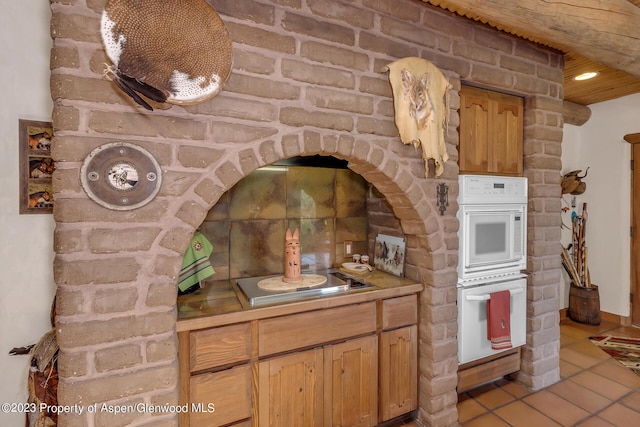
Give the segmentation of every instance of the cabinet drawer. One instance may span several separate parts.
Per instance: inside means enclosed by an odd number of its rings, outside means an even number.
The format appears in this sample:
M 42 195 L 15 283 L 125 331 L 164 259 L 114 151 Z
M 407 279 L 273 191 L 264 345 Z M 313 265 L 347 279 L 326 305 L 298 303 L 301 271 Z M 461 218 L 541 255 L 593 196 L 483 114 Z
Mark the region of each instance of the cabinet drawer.
M 247 364 L 238 367 L 214 373 L 208 373 L 192 376 L 190 380 L 190 410 L 189 414 L 191 426 L 220 426 L 251 417 L 251 369 Z M 214 405 L 214 411 L 208 410 L 210 404 Z M 193 408 L 203 408 L 199 410 Z
M 397 328 L 403 326 L 413 325 L 417 323 L 417 295 L 410 295 L 401 297 L 383 300 L 382 305 L 382 328 L 385 330 Z
M 260 320 L 259 325 L 259 355 L 263 356 L 325 343 L 376 331 L 376 305 L 374 301 L 366 303 L 308 312 Z
M 250 358 L 251 344 L 251 328 L 249 322 L 197 331 L 190 333 L 190 371 L 193 372 L 234 363 L 246 361 Z

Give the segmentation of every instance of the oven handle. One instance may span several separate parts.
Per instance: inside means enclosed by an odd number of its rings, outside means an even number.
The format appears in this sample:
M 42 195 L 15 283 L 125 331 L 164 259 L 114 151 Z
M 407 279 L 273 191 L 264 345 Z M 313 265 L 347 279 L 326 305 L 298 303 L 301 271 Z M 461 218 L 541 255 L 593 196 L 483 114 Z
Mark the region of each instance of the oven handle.
M 466 296 L 466 300 L 469 301 L 486 301 L 490 299 L 490 294 L 486 294 L 482 295 L 470 295 Z M 518 294 L 523 292 L 523 289 L 519 288 L 517 289 L 509 289 L 511 295 Z

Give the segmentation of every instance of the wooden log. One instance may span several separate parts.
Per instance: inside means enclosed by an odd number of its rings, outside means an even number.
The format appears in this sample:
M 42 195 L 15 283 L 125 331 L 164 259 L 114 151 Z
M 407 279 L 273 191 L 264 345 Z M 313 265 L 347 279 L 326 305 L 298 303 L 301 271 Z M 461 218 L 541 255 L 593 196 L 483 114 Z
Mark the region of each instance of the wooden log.
M 590 118 L 592 113 L 589 107 L 565 100 L 564 99 L 562 111 L 565 124 L 569 124 L 579 126 L 581 126 L 587 122 Z
M 640 8 L 627 0 L 568 0 L 561 2 L 547 2 L 524 0 L 482 0 L 423 0 L 423 1 L 489 24 L 495 27 L 565 51 L 573 51 L 585 57 L 640 78 L 640 68 L 638 64 L 640 56 L 640 34 L 637 29 L 640 18 Z

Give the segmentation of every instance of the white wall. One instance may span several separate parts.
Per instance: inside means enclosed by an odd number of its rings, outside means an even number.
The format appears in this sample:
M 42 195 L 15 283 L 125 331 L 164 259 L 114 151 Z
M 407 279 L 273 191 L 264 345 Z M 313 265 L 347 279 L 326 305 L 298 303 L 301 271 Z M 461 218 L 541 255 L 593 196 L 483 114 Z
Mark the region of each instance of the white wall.
M 601 310 L 621 316 L 630 316 L 630 227 L 631 173 L 630 168 L 631 146 L 622 139 L 626 134 L 640 132 L 640 93 L 613 100 L 591 105 L 592 116 L 588 122 L 580 127 L 565 125 L 562 156 L 563 174 L 572 170 L 590 168 L 586 178 L 587 190 L 583 195 L 577 197 L 576 213 L 582 214 L 582 203 L 587 202 L 586 244 L 589 249 L 589 268 L 593 282 L 599 286 Z M 568 306 L 568 283 L 563 288 L 563 308 Z M 563 215 L 563 221 L 567 226 L 571 226 L 570 211 Z M 563 240 L 566 246 L 570 241 L 570 233 L 564 232 Z M 565 194 L 565 200 L 570 203 L 572 197 Z
M 49 57 L 52 42 L 49 33 L 50 3 L 39 0 L 0 0 L 1 11 L 0 20 L 0 75 L 2 99 L 0 106 L 0 367 L 2 374 L 0 385 L 0 403 L 27 402 L 27 378 L 30 358 L 26 356 L 8 356 L 9 350 L 14 347 L 35 343 L 50 329 L 49 313 L 55 290 L 52 271 L 53 256 L 52 237 L 54 226 L 52 215 L 18 215 L 18 188 L 18 119 L 51 121 L 52 103 L 49 88 Z M 24 426 L 24 414 L 8 414 L 0 410 L 0 426 Z

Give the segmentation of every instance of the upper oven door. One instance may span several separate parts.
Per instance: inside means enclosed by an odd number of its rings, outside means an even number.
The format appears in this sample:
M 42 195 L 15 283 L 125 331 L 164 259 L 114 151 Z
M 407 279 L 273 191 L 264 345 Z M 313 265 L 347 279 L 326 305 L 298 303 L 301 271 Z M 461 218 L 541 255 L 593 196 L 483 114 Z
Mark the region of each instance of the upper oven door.
M 460 211 L 460 245 L 459 274 L 461 279 L 477 278 L 514 271 L 518 271 L 525 268 L 525 245 L 526 219 L 525 206 L 519 205 L 495 205 L 489 206 L 476 205 L 472 206 L 461 206 Z

